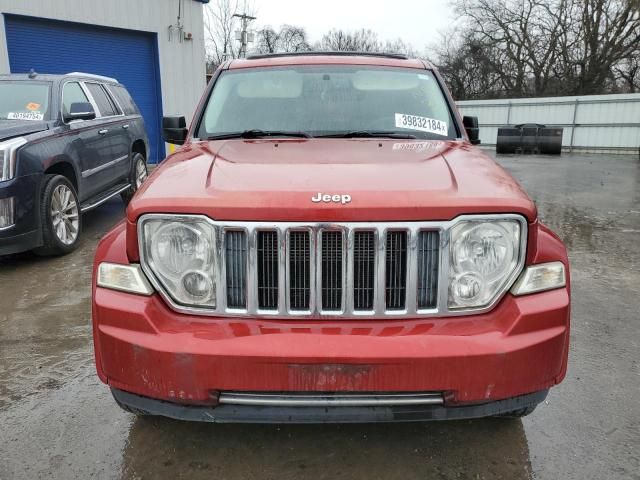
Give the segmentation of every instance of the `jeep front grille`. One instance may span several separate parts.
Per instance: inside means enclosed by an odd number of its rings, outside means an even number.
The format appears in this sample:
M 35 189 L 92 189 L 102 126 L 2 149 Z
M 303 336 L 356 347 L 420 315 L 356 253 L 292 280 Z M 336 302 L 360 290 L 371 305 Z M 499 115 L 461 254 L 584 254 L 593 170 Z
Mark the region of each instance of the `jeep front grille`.
M 279 287 L 279 246 L 278 233 L 275 231 L 257 231 L 257 283 L 258 305 L 260 309 L 277 309 L 278 305 Z
M 221 259 L 221 272 L 224 276 L 218 284 L 225 288 L 218 294 L 219 306 L 214 313 L 236 315 L 333 316 L 359 317 L 433 314 L 438 308 L 438 282 L 440 258 L 440 229 L 419 224 L 307 224 L 289 223 L 247 224 L 220 225 Z
M 372 310 L 374 305 L 375 274 L 376 264 L 376 250 L 375 246 L 376 238 L 374 232 L 370 231 L 356 231 L 354 235 L 353 262 L 353 294 L 354 310 Z
M 247 258 L 246 234 L 244 231 L 230 230 L 226 232 L 225 250 L 226 266 L 226 286 L 227 306 L 231 308 L 244 308 L 246 305 L 246 280 Z
M 405 306 L 406 280 L 407 264 L 407 233 L 404 231 L 392 231 L 387 232 L 386 241 L 386 306 L 387 310 L 403 310 Z
M 343 307 L 343 267 L 344 239 L 342 231 L 325 230 L 321 232 L 321 247 L 320 251 L 321 277 L 321 301 L 320 310 L 329 312 L 332 311 L 341 311 Z
M 291 310 L 295 310 L 304 311 L 309 309 L 310 302 L 311 286 L 311 270 L 310 235 L 310 231 L 291 231 L 289 234 L 289 272 L 288 276 L 289 280 L 289 306 Z

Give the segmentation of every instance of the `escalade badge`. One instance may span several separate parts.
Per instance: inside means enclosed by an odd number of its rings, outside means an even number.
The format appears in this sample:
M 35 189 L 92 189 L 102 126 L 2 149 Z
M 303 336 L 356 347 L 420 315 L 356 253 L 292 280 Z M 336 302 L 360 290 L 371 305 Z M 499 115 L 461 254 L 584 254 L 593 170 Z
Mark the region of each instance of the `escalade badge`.
M 317 203 L 321 202 L 328 203 L 332 202 L 335 203 L 340 203 L 344 205 L 350 203 L 352 199 L 350 195 L 346 194 L 323 194 L 319 191 L 316 195 L 311 198 L 311 202 Z

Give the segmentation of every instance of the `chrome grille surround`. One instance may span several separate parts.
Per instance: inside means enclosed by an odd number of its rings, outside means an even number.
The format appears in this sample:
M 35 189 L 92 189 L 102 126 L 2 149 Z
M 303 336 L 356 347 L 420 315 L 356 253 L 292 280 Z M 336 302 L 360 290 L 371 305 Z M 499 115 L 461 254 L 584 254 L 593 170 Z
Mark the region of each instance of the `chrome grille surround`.
M 214 226 L 216 238 L 214 245 L 216 262 L 214 277 L 216 285 L 216 308 L 202 308 L 177 304 L 156 279 L 144 258 L 144 248 L 140 248 L 140 263 L 149 280 L 171 308 L 177 312 L 197 315 L 221 317 L 308 318 L 412 318 L 458 316 L 483 313 L 492 309 L 509 290 L 522 271 L 525 263 L 528 232 L 526 219 L 520 214 L 461 215 L 450 221 L 400 222 L 350 222 L 330 223 L 308 222 L 249 222 L 215 221 L 203 215 L 159 214 L 144 214 L 138 221 L 138 244 L 143 245 L 142 226 L 146 219 L 166 219 L 172 221 L 204 220 Z M 458 223 L 464 221 L 483 221 L 488 220 L 517 220 L 520 225 L 520 253 L 518 265 L 492 303 L 484 307 L 451 311 L 448 307 L 449 263 L 449 231 Z M 321 250 L 322 231 L 342 231 L 342 267 L 343 277 L 341 310 L 322 310 L 322 270 L 318 255 Z M 354 238 L 357 231 L 370 231 L 374 233 L 375 243 L 375 280 L 373 310 L 354 310 L 354 295 L 353 266 Z M 227 306 L 225 231 L 246 231 L 248 244 L 247 295 L 247 308 L 232 308 Z M 289 292 L 290 265 L 288 253 L 289 231 L 308 231 L 310 235 L 311 260 L 310 265 L 310 288 L 309 308 L 305 310 L 292 310 Z M 257 279 L 257 235 L 259 231 L 273 231 L 277 233 L 278 257 L 278 309 L 263 309 L 258 306 Z M 406 271 L 407 275 L 405 309 L 387 309 L 385 304 L 386 280 L 386 232 L 403 231 L 407 233 Z M 418 308 L 418 256 L 420 233 L 425 231 L 438 232 L 438 262 L 437 301 L 435 308 Z

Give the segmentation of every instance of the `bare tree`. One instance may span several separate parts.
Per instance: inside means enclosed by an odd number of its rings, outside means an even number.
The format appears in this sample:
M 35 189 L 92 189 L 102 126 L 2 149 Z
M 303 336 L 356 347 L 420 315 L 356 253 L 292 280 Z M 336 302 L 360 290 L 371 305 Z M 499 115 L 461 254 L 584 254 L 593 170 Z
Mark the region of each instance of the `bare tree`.
M 640 92 L 640 44 L 638 50 L 630 55 L 629 57 L 614 67 L 614 72 L 621 92 L 632 93 Z
M 479 42 L 463 32 L 454 30 L 441 35 L 441 41 L 429 50 L 426 56 L 436 64 L 450 89 L 454 98 L 459 99 L 494 98 L 504 96 L 505 92 L 500 77 L 496 72 L 497 66 L 495 62 L 493 49 Z
M 205 6 L 205 42 L 207 53 L 207 63 L 214 68 L 229 58 L 236 58 L 238 52 L 234 41 L 235 37 L 234 30 L 236 26 L 234 15 L 238 13 L 238 0 L 217 0 Z
M 240 27 L 238 20 L 233 16 L 244 12 L 250 15 L 255 15 L 255 8 L 252 2 L 243 2 L 241 5 L 239 0 L 216 0 L 205 6 L 204 16 L 205 44 L 207 55 L 207 62 L 209 70 L 214 69 L 226 60 L 237 58 L 239 54 L 239 45 L 235 38 L 235 33 Z M 239 11 L 242 7 L 243 11 Z
M 637 55 L 640 42 L 640 2 L 636 0 L 581 0 L 579 3 L 581 7 L 578 20 L 568 25 L 571 37 L 575 39 L 574 48 L 563 52 L 563 59 L 568 68 L 564 73 L 575 82 L 577 92 L 583 94 L 601 93 L 603 85 L 615 80 L 615 73 L 619 64 L 627 62 Z
M 316 50 L 339 51 L 349 51 L 372 52 L 382 51 L 383 43 L 379 40 L 377 33 L 368 29 L 362 29 L 351 32 L 338 29 L 333 29 L 324 35 L 321 40 L 315 45 Z
M 415 58 L 421 56 L 418 52 L 414 47 L 414 46 L 406 42 L 400 38 L 393 40 L 389 40 L 385 41 L 381 48 L 380 52 L 391 53 L 395 53 L 404 54 L 410 57 Z
M 640 42 L 640 16 L 638 0 L 455 0 L 456 10 L 462 13 L 462 23 L 459 31 L 450 33 L 456 36 L 454 49 L 450 38 L 446 37 L 433 49 L 436 64 L 442 65 L 450 81 L 457 82 L 461 95 L 483 95 L 477 88 L 485 88 L 484 95 L 501 96 L 532 96 L 574 94 L 590 94 L 636 88 L 638 46 Z M 467 78 L 470 63 L 492 83 L 481 87 L 483 80 L 473 82 Z M 461 55 L 466 55 L 466 61 L 461 61 Z M 489 88 L 495 84 L 500 88 Z
M 283 25 L 278 32 L 269 26 L 263 27 L 256 32 L 256 43 L 253 51 L 257 53 L 267 53 L 290 52 L 309 51 L 311 48 L 307 40 L 306 32 L 303 28 L 291 25 Z

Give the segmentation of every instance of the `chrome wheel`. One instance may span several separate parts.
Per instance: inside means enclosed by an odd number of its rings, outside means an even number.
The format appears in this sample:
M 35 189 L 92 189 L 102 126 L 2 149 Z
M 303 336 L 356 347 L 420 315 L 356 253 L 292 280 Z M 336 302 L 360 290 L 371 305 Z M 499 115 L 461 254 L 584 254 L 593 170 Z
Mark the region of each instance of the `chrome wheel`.
M 74 195 L 72 191 L 67 185 L 62 184 L 55 187 L 52 193 L 51 202 L 51 216 L 53 227 L 53 231 L 60 242 L 66 245 L 70 245 L 74 243 L 78 236 L 79 224 L 79 209 Z
M 148 175 L 145 160 L 141 158 L 136 163 L 135 171 L 136 187 L 136 191 L 143 184 L 146 179 Z

